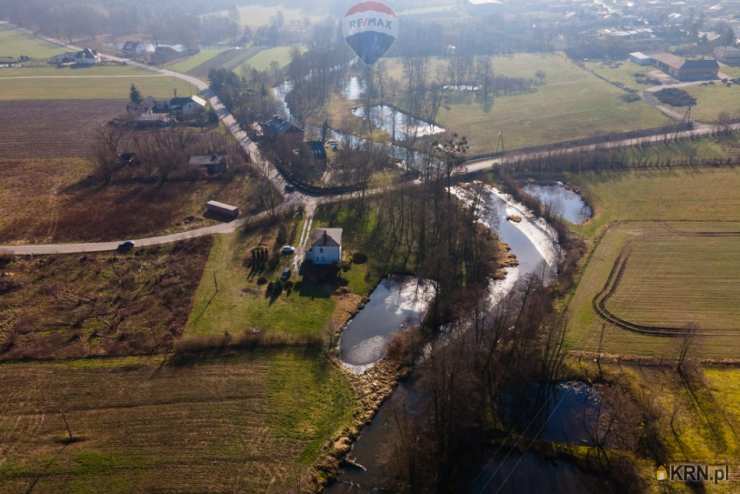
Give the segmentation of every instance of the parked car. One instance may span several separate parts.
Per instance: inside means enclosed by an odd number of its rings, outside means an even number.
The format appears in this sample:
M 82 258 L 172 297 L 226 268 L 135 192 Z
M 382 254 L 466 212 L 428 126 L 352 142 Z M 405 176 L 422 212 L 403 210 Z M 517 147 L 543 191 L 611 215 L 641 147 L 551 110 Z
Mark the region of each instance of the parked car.
M 287 256 L 289 256 L 295 254 L 296 250 L 293 246 L 289 245 L 284 245 L 286 246 L 281 247 L 280 251 L 282 255 Z
M 292 274 L 292 273 L 290 268 L 286 268 L 282 273 L 281 277 L 281 281 L 286 282 L 289 280 Z
M 129 240 L 130 241 L 125 241 L 118 245 L 117 250 L 118 253 L 127 253 L 131 252 L 134 248 L 135 247 L 135 243 L 134 242 Z
M 292 193 L 296 190 L 294 186 L 289 184 L 286 184 L 284 189 L 286 193 Z

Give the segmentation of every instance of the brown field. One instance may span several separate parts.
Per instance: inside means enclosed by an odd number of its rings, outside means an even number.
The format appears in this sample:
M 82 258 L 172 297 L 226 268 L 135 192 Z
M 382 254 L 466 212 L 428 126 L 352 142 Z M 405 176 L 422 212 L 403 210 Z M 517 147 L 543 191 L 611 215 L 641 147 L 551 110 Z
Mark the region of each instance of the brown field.
M 175 339 L 182 333 L 190 311 L 193 294 L 199 283 L 212 241 L 209 237 L 168 246 L 137 250 L 136 255 L 97 254 L 4 259 L 0 269 L 0 360 L 28 358 L 65 358 L 95 355 L 123 355 L 168 350 Z
M 87 155 L 96 127 L 109 121 L 114 117 L 126 111 L 126 103 L 120 100 L 86 100 L 73 102 L 52 100 L 50 101 L 24 101 L 0 102 L 0 112 L 6 125 L 0 125 L 0 149 L 2 149 L 2 159 L 15 158 L 56 158 Z
M 100 493 L 292 492 L 318 457 L 325 442 L 350 421 L 353 403 L 352 392 L 345 378 L 318 353 L 298 351 L 272 351 L 222 358 L 203 359 L 187 365 L 168 364 L 163 357 L 132 357 L 116 359 L 92 359 L 52 363 L 24 363 L 0 365 L 4 399 L 0 405 L 0 494 Z M 69 425 L 75 441 L 68 441 L 64 418 Z
M 256 212 L 260 207 L 253 199 L 255 190 L 260 186 L 242 165 L 233 178 L 170 181 L 162 185 L 149 182 L 122 182 L 103 187 L 92 185 L 84 185 L 81 181 L 93 171 L 91 163 L 78 158 L 51 160 L 0 160 L 0 210 L 12 213 L 0 216 L 0 243 L 9 243 L 122 240 L 128 238 L 190 229 L 214 223 L 203 216 L 206 201 L 216 199 L 240 206 L 245 214 Z

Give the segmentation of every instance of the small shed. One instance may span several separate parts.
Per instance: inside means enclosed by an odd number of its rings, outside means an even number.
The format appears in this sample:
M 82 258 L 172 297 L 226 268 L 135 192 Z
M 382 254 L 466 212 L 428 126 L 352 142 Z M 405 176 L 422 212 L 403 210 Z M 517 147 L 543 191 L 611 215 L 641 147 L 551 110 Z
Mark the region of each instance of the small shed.
M 308 244 L 310 246 L 306 254 L 306 260 L 311 262 L 316 265 L 334 265 L 340 263 L 342 256 L 342 238 L 343 230 L 340 228 L 321 228 L 313 231 Z
M 189 164 L 191 167 L 204 169 L 209 175 L 217 175 L 225 172 L 227 168 L 226 157 L 225 155 L 217 154 L 212 154 L 210 155 L 195 155 L 190 157 Z
M 230 220 L 234 220 L 239 217 L 240 211 L 238 207 L 216 201 L 207 201 L 207 213 L 211 214 L 211 215 L 225 218 Z

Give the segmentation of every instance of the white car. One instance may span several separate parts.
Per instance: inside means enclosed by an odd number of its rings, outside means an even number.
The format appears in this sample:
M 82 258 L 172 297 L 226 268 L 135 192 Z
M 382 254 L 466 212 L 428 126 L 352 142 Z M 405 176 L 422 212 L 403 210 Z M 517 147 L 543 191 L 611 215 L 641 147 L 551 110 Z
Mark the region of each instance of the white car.
M 280 250 L 281 254 L 285 256 L 287 256 L 295 254 L 296 250 L 293 246 L 288 245 L 284 245 Z

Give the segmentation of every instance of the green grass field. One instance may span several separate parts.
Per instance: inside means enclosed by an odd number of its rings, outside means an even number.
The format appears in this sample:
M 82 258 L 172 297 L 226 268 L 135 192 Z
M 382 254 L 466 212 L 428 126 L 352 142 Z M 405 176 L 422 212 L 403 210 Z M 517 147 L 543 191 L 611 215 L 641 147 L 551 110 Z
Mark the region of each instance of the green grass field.
M 163 98 L 172 96 L 176 90 L 178 95 L 189 95 L 198 93 L 196 88 L 185 82 L 177 79 L 155 75 L 132 75 L 128 76 L 114 75 L 109 77 L 103 76 L 75 76 L 58 78 L 53 76 L 43 76 L 31 79 L 23 79 L 7 77 L 0 77 L 0 100 L 6 101 L 17 100 L 47 100 L 104 99 L 128 99 L 131 84 L 135 84 L 143 95 Z
M 27 56 L 33 59 L 47 59 L 53 56 L 65 52 L 63 48 L 39 39 L 30 34 L 6 27 L 0 26 L 0 56 L 10 56 L 14 57 Z
M 643 234 L 630 244 L 630 255 L 621 278 L 616 285 L 616 290 L 606 305 L 612 313 L 629 322 L 654 327 L 683 328 L 690 324 L 695 325 L 700 332 L 740 332 L 740 306 L 734 303 L 740 295 L 740 224 L 682 223 L 659 223 L 644 225 Z M 697 232 L 726 232 L 726 236 L 705 236 Z
M 317 459 L 322 445 L 350 422 L 354 405 L 352 389 L 339 371 L 316 352 L 292 351 L 257 352 L 239 356 L 204 359 L 185 365 L 166 364 L 161 357 L 150 357 L 1 365 L 0 374 L 6 399 L 0 407 L 0 447 L 4 453 L 0 468 L 0 493 L 26 492 L 34 481 L 33 493 L 144 492 L 287 492 L 294 488 Z M 62 411 L 77 441 L 67 445 Z
M 649 86 L 638 83 L 634 74 L 646 74 L 656 68 L 649 66 L 642 66 L 629 61 L 626 61 L 613 64 L 602 62 L 586 62 L 585 67 L 610 81 L 622 84 L 626 87 L 631 89 L 640 90 L 644 89 Z
M 195 55 L 176 62 L 171 64 L 166 65 L 166 68 L 181 73 L 187 73 L 223 53 L 228 48 L 205 48 Z
M 331 326 L 340 327 L 360 298 L 355 294 L 338 295 L 334 292 L 339 287 L 336 282 L 311 282 L 304 280 L 295 271 L 292 279 L 295 285 L 291 290 L 285 290 L 277 297 L 272 299 L 266 295 L 267 286 L 256 283 L 261 276 L 276 282 L 283 269 L 290 266 L 291 258 L 283 258 L 275 268 L 253 273 L 249 263 L 252 249 L 261 245 L 271 251 L 276 244 L 276 228 L 248 235 L 238 234 L 217 237 L 200 285 L 195 295 L 194 307 L 185 331 L 185 337 L 223 335 L 225 331 L 235 335 L 254 329 L 290 341 L 320 340 L 327 336 Z M 365 268 L 362 264 L 343 274 L 351 291 L 362 290 Z M 296 220 L 289 223 L 287 243 L 295 246 L 302 221 Z M 218 291 L 215 285 L 214 276 L 218 284 Z M 356 292 L 363 296 L 367 292 Z
M 693 109 L 693 115 L 696 120 L 703 122 L 716 122 L 719 118 L 720 114 L 725 113 L 731 117 L 736 118 L 740 117 L 740 86 L 734 84 L 728 88 L 719 82 L 709 86 L 695 86 L 683 88 L 697 100 L 697 104 Z
M 508 59 L 495 59 L 494 70 L 503 75 L 533 77 L 536 70 L 543 70 L 547 76 L 546 83 L 534 93 L 500 97 L 496 98 L 490 112 L 486 112 L 480 104 L 454 104 L 440 112 L 439 122 L 443 127 L 469 137 L 472 154 L 492 151 L 499 131 L 503 131 L 506 148 L 511 149 L 609 133 L 661 126 L 669 121 L 656 110 L 642 102 L 627 103 L 620 99 L 622 91 L 580 69 L 562 55 L 517 55 Z
M 464 102 L 450 101 L 441 109 L 437 121 L 447 129 L 469 138 L 472 154 L 496 151 L 497 134 L 503 130 L 506 150 L 608 133 L 660 126 L 670 122 L 660 112 L 641 101 L 630 103 L 622 101 L 623 91 L 581 69 L 561 54 L 518 54 L 511 56 L 493 58 L 494 73 L 511 77 L 533 78 L 539 69 L 546 73 L 546 83 L 531 93 L 497 97 L 489 110 L 480 103 L 471 100 Z M 388 75 L 399 82 L 403 82 L 403 72 L 399 60 L 391 59 L 384 61 Z M 428 72 L 432 80 L 440 70 L 445 70 L 446 62 L 440 59 L 431 59 Z
M 608 225 L 613 224 L 587 261 L 582 277 L 569 306 L 568 344 L 572 350 L 596 350 L 603 321 L 591 306 L 595 296 L 604 286 L 617 257 L 627 242 L 647 235 L 648 242 L 637 250 L 647 256 L 633 258 L 637 270 L 628 272 L 626 287 L 615 301 L 619 310 L 637 311 L 636 316 L 656 318 L 655 314 L 647 316 L 645 311 L 658 310 L 658 318 L 678 323 L 690 317 L 707 326 L 711 317 L 725 322 L 738 319 L 733 313 L 736 304 L 724 296 L 721 283 L 733 283 L 724 279 L 724 274 L 736 273 L 739 261 L 733 254 L 737 246 L 727 239 L 722 244 L 713 244 L 711 239 L 705 244 L 674 242 L 662 243 L 657 234 L 666 231 L 666 225 L 679 225 L 683 230 L 699 228 L 690 222 L 702 224 L 712 230 L 727 230 L 727 223 L 740 222 L 740 171 L 735 169 L 712 170 L 705 169 L 698 171 L 685 170 L 606 173 L 590 173 L 568 178 L 582 189 L 595 206 L 596 216 L 592 221 L 576 229 L 593 245 Z M 609 353 L 673 357 L 677 350 L 676 341 L 670 338 L 642 335 L 607 325 L 604 350 Z M 737 337 L 701 337 L 700 351 L 703 356 L 713 358 L 736 357 L 740 351 Z M 659 284 L 657 292 L 648 290 L 648 284 Z M 672 288 L 672 297 L 666 293 L 667 288 Z M 642 297 L 639 301 L 634 299 L 637 293 Z M 624 221 L 641 222 L 619 224 Z
M 4 69 L 0 70 L 0 82 L 4 78 L 33 77 L 40 76 L 80 77 L 89 76 L 111 76 L 132 75 L 139 76 L 144 75 L 149 76 L 153 73 L 136 67 L 125 65 L 102 65 L 84 68 L 76 68 L 66 67 L 60 68 L 50 65 L 43 65 L 41 66 L 26 67 L 11 69 Z
M 293 46 L 278 46 L 280 47 L 269 48 L 261 51 L 244 61 L 239 65 L 233 68 L 236 73 L 240 74 L 247 70 L 254 69 L 261 71 L 268 70 L 273 63 L 277 63 L 280 68 L 287 66 L 291 60 L 290 55 L 293 49 Z

